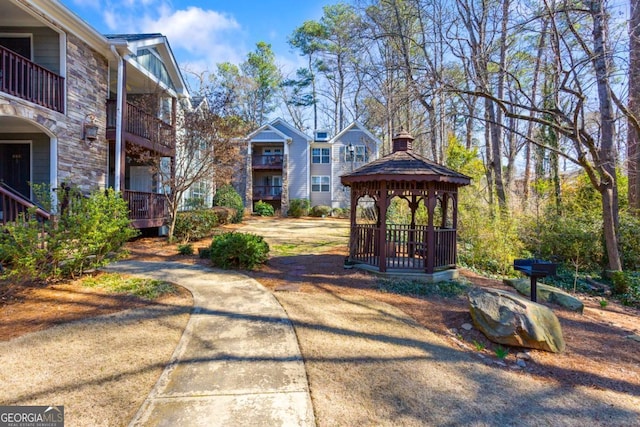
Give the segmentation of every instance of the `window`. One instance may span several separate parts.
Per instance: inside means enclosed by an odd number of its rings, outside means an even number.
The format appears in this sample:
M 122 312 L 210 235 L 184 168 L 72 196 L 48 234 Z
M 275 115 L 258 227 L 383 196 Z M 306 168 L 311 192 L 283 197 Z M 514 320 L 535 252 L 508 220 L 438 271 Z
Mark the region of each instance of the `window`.
M 367 162 L 367 157 L 366 146 L 362 145 L 353 145 L 353 157 L 354 155 L 353 162 Z M 340 157 L 344 162 L 348 163 L 352 161 L 351 154 L 347 146 L 341 146 L 340 149 Z
M 329 192 L 330 190 L 330 177 L 328 176 L 312 176 L 312 192 Z
M 321 163 L 326 164 L 330 163 L 330 149 L 328 148 L 313 148 L 312 151 L 312 163 L 317 164 Z

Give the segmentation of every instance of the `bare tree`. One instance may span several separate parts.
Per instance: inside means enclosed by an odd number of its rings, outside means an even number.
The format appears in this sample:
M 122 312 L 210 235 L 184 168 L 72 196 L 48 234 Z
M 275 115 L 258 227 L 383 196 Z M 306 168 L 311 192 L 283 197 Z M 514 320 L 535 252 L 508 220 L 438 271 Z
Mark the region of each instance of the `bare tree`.
M 611 84 L 614 77 L 612 70 L 612 52 L 609 38 L 607 9 L 603 1 L 597 0 L 580 3 L 571 1 L 555 2 L 547 0 L 544 9 L 535 19 L 549 19 L 549 28 L 551 39 L 549 61 L 544 65 L 553 76 L 553 86 L 542 103 L 533 103 L 527 86 L 518 81 L 517 76 L 510 73 L 507 77 L 514 80 L 513 87 L 518 89 L 519 95 L 514 103 L 513 98 L 501 97 L 481 86 L 470 93 L 488 100 L 500 108 L 505 116 L 546 127 L 572 143 L 569 150 L 551 146 L 538 139 L 531 141 L 566 158 L 584 169 L 593 187 L 599 192 L 602 203 L 603 227 L 610 270 L 621 270 L 621 261 L 618 246 L 618 195 L 615 175 L 614 118 L 613 110 L 614 104 L 624 110 L 616 95 L 611 91 Z M 460 89 L 451 88 L 454 92 Z
M 628 193 L 629 205 L 636 213 L 640 211 L 640 133 L 637 127 L 637 118 L 640 118 L 640 0 L 630 0 L 629 41 L 629 70 L 628 74 L 629 84 L 629 93 L 628 97 L 629 113 L 633 118 L 629 117 L 627 126 L 628 136 L 627 141 Z

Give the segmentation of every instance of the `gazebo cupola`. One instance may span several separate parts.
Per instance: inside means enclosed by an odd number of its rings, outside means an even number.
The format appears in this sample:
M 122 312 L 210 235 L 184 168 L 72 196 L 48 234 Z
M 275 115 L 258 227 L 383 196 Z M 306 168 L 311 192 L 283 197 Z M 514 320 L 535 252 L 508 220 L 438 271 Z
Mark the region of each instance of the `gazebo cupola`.
M 427 281 L 447 280 L 456 276 L 456 236 L 458 188 L 470 184 L 470 178 L 427 159 L 413 152 L 412 147 L 414 138 L 407 132 L 402 131 L 393 138 L 393 152 L 356 170 L 341 177 L 342 184 L 351 188 L 351 227 L 349 249 L 349 262 L 359 267 L 386 273 L 422 273 L 422 278 Z

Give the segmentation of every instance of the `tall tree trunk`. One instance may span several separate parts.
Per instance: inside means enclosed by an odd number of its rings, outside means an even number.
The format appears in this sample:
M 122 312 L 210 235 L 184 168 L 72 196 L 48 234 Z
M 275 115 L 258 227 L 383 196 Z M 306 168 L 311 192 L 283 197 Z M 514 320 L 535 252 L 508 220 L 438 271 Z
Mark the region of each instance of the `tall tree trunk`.
M 471 149 L 473 145 L 473 134 L 474 128 L 473 130 L 475 116 L 475 112 L 476 104 L 475 106 L 476 99 L 470 96 L 467 103 L 468 115 L 466 121 L 466 126 L 465 139 L 466 143 L 465 145 L 467 150 Z
M 502 141 L 503 131 L 502 127 L 503 121 L 502 109 L 496 108 L 491 102 L 490 116 L 492 115 L 495 120 L 491 123 L 493 156 L 494 176 L 499 205 L 501 214 L 507 213 L 507 201 L 505 184 L 502 171 Z M 506 69 L 506 57 L 508 34 L 508 22 L 509 16 L 510 0 L 502 0 L 502 14 L 500 44 L 500 60 L 497 83 L 497 95 L 498 99 L 504 99 L 504 84 Z M 497 114 L 494 112 L 497 109 Z
M 523 207 L 526 208 L 528 201 L 530 189 L 531 165 L 531 141 L 533 137 L 534 121 L 529 121 L 527 128 L 527 136 L 525 144 L 525 164 L 523 188 Z M 538 42 L 536 60 L 534 71 L 531 95 L 531 101 L 532 105 L 536 105 L 538 80 L 542 61 L 548 25 L 548 19 L 542 19 L 542 28 Z M 533 110 L 530 113 L 530 117 L 534 117 L 535 114 Z
M 636 118 L 640 118 L 640 0 L 630 0 L 629 45 L 629 99 L 628 97 L 629 110 Z M 636 127 L 628 120 L 627 128 L 628 190 L 629 205 L 636 215 L 640 214 L 640 150 L 639 148 L 640 136 Z
M 622 268 L 618 245 L 618 214 L 619 209 L 615 165 L 614 138 L 614 122 L 612 97 L 608 81 L 610 77 L 607 55 L 606 42 L 607 20 L 602 0 L 590 1 L 589 6 L 594 23 L 593 34 L 594 40 L 593 62 L 596 76 L 600 118 L 601 136 L 599 154 L 602 163 L 600 177 L 601 182 L 599 187 L 602 198 L 603 212 L 603 225 L 609 265 L 609 270 L 621 270 Z

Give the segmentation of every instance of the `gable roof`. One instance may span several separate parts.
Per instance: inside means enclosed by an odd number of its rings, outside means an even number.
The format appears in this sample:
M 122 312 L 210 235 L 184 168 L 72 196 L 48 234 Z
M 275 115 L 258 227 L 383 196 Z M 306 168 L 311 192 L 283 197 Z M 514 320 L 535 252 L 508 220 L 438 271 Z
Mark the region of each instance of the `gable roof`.
M 253 140 L 256 136 L 265 131 L 269 131 L 275 133 L 282 138 L 282 141 L 286 141 L 291 139 L 291 137 L 285 134 L 270 124 L 265 124 L 249 134 L 244 139 L 248 141 Z
M 280 124 L 287 128 L 288 130 L 302 138 L 308 141 L 312 141 L 312 138 L 308 136 L 308 135 L 294 127 L 285 121 L 281 118 L 277 118 L 271 122 L 270 125 L 275 126 L 276 124 Z
M 183 77 L 169 43 L 167 37 L 159 33 L 142 33 L 140 34 L 109 34 L 104 36 L 110 41 L 124 41 L 133 53 L 126 56 L 127 62 L 141 72 L 145 74 L 150 78 L 157 80 L 161 84 L 165 86 L 165 89 L 174 91 L 179 96 L 189 97 L 186 83 Z M 159 55 L 162 63 L 168 74 L 172 87 L 165 82 L 163 82 L 159 76 L 154 75 L 146 68 L 142 64 L 136 60 L 138 49 L 153 48 L 155 52 Z
M 382 141 L 376 137 L 358 121 L 354 121 L 345 128 L 335 136 L 328 141 L 328 143 L 333 144 L 348 132 L 355 128 L 357 128 L 378 145 L 382 145 Z

